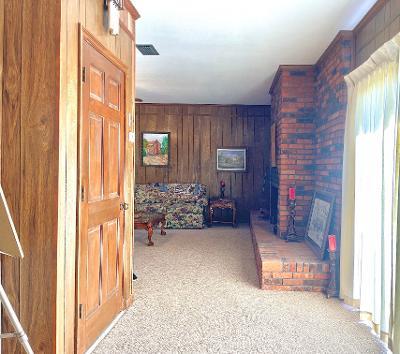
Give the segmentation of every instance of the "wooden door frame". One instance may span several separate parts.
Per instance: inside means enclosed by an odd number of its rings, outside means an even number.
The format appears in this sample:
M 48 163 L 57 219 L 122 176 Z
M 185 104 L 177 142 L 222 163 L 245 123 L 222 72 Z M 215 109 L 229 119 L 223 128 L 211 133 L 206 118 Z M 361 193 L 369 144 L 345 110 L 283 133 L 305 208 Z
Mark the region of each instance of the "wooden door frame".
M 123 165 L 124 180 L 125 180 L 126 152 L 127 142 L 126 135 L 127 127 L 126 123 L 127 113 L 126 83 L 128 71 L 127 66 L 108 49 L 96 39 L 94 35 L 87 30 L 82 24 L 79 24 L 79 36 L 78 75 L 78 127 L 77 172 L 77 210 L 76 233 L 76 258 L 75 262 L 76 266 L 75 277 L 75 313 L 74 344 L 75 352 L 77 352 L 78 338 L 79 304 L 79 275 L 80 253 L 81 217 L 80 217 L 82 205 L 81 200 L 81 160 L 82 133 L 81 131 L 83 118 L 83 47 L 85 42 L 89 43 L 96 51 L 102 55 L 120 70 L 123 72 L 124 91 L 120 94 L 124 109 L 124 128 L 122 144 L 122 148 L 124 152 Z M 122 249 L 122 262 L 123 266 L 122 273 L 122 309 L 128 307 L 129 302 L 125 295 L 124 289 L 131 284 L 126 284 L 124 273 L 131 271 L 125 268 L 125 262 L 124 260 L 125 254 Z M 126 218 L 124 213 L 123 218 L 124 229 L 121 236 L 123 237 L 123 249 L 125 248 L 126 234 L 125 222 Z M 125 199 L 125 189 L 122 198 Z

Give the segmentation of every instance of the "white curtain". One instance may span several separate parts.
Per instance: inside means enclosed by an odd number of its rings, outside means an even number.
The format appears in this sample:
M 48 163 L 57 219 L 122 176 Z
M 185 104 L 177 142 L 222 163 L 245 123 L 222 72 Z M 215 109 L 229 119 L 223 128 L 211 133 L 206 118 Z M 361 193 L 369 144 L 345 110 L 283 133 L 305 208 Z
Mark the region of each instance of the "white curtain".
M 375 330 L 385 342 L 390 343 L 393 336 L 393 331 L 395 296 L 395 279 L 397 228 L 398 163 L 397 144 L 397 132 L 399 120 L 399 68 L 400 34 L 380 48 L 369 60 L 346 77 L 349 93 L 348 111 L 346 125 L 343 188 L 343 202 L 341 242 L 341 296 L 353 305 L 358 303 L 362 319 L 371 320 Z

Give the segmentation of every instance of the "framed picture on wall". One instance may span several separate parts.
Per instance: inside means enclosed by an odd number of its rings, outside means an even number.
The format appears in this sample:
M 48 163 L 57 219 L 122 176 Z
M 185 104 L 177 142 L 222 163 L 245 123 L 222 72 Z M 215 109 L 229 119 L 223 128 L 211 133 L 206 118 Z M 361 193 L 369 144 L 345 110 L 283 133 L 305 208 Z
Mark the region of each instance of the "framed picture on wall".
M 247 171 L 247 148 L 217 148 L 217 171 L 245 172 Z
M 323 261 L 327 244 L 327 240 L 331 221 L 334 203 L 334 195 L 325 192 L 317 191 L 314 194 L 307 226 L 305 238 L 306 241 L 317 256 Z
M 166 167 L 169 165 L 170 155 L 170 132 L 142 132 L 141 143 L 141 155 L 142 165 L 145 167 Z

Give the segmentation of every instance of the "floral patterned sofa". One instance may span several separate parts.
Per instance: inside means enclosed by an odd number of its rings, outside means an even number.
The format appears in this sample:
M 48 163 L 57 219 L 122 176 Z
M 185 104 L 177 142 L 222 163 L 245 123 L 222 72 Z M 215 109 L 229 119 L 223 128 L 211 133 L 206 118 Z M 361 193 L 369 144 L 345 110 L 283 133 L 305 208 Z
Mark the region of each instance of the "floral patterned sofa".
M 183 229 L 203 228 L 205 223 L 204 213 L 205 209 L 208 204 L 207 187 L 201 184 L 169 184 L 156 183 L 152 184 L 136 184 L 135 189 L 135 210 L 145 212 L 161 212 L 166 214 L 166 228 Z

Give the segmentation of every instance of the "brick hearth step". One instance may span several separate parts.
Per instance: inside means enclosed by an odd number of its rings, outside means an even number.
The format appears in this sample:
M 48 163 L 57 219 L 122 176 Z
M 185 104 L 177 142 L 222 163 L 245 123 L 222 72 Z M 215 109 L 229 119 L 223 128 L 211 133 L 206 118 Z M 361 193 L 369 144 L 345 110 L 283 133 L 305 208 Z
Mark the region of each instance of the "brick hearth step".
M 270 225 L 267 221 L 260 219 L 258 211 L 251 211 L 250 224 L 260 285 L 260 289 L 269 290 L 292 291 L 315 291 L 320 292 L 325 291 L 328 284 L 330 275 L 329 270 L 329 261 L 321 261 L 305 243 L 288 243 L 274 235 L 270 230 Z

